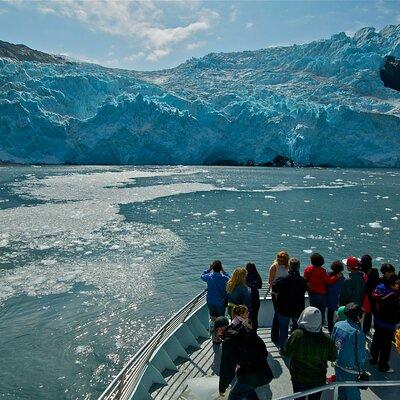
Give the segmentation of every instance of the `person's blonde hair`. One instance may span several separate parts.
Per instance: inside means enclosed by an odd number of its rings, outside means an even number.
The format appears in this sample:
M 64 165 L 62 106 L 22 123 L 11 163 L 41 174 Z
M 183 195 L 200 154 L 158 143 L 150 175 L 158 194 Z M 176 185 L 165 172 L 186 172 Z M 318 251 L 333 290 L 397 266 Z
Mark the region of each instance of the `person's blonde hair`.
M 276 256 L 274 263 L 279 264 L 278 259 L 279 258 L 284 258 L 285 260 L 285 264 L 283 265 L 288 266 L 289 264 L 289 254 L 285 251 L 281 251 L 277 253 Z
M 226 285 L 226 290 L 228 293 L 232 293 L 236 287 L 245 286 L 246 286 L 246 277 L 247 273 L 246 269 L 241 267 L 237 267 L 234 271 L 231 278 L 228 281 Z
M 245 305 L 237 305 L 233 307 L 232 312 L 232 319 L 236 317 L 236 316 L 240 316 L 244 314 L 247 310 L 248 313 L 248 307 Z

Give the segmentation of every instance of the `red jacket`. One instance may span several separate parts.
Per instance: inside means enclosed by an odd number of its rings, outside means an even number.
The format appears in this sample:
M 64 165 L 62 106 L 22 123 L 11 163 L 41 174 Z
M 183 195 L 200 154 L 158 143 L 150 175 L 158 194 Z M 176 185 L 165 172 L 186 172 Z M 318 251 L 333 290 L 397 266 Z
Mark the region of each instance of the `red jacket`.
M 304 278 L 308 281 L 309 287 L 309 292 L 321 294 L 327 294 L 327 285 L 333 284 L 340 278 L 339 274 L 331 276 L 328 275 L 326 271 L 323 267 L 315 267 L 314 265 L 310 265 L 305 268 L 304 274 Z

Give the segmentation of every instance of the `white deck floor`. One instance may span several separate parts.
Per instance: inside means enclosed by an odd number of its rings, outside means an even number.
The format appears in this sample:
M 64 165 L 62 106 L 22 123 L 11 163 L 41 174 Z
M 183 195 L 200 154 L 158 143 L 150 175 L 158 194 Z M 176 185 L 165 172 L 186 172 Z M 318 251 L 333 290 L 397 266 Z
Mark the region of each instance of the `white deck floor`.
M 153 385 L 151 395 L 154 400 L 186 400 L 194 397 L 189 394 L 186 380 L 192 378 L 210 376 L 214 375 L 211 368 L 214 354 L 211 341 L 204 339 L 200 344 L 198 349 L 194 348 L 190 349 L 190 360 L 180 359 L 174 361 L 179 371 L 177 372 L 167 371 L 164 375 L 168 385 L 162 387 Z M 275 378 L 270 385 L 272 399 L 292 394 L 292 387 L 289 372 L 287 366 L 288 360 L 281 357 L 276 347 L 270 340 L 270 328 L 258 329 L 258 333 L 266 343 L 269 354 L 269 363 L 273 371 Z M 361 392 L 362 399 L 375 400 L 379 399 L 388 400 L 400 400 L 400 393 L 397 388 L 383 387 L 375 387 Z M 395 369 L 395 373 L 385 374 L 378 372 L 375 366 L 368 366 L 368 369 L 371 374 L 371 380 L 396 380 L 400 379 L 400 363 L 398 354 L 392 354 L 391 361 L 391 366 Z M 333 398 L 333 391 L 329 390 L 323 394 L 322 399 L 327 400 Z M 333 368 L 329 366 L 328 375 L 333 374 Z M 225 398 L 229 396 L 226 393 Z

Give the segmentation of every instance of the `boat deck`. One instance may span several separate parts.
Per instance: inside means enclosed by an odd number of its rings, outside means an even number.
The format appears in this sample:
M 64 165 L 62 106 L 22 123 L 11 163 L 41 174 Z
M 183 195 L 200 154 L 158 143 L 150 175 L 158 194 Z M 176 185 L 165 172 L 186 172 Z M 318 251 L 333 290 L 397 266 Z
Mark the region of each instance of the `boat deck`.
M 195 399 L 188 388 L 187 381 L 193 378 L 208 377 L 215 376 L 213 369 L 214 353 L 212 344 L 210 339 L 199 339 L 199 348 L 193 347 L 187 350 L 189 353 L 189 359 L 178 358 L 174 363 L 178 369 L 178 371 L 165 370 L 163 374 L 164 378 L 168 385 L 153 385 L 150 391 L 151 397 L 155 400 L 168 400 L 172 399 L 189 400 Z M 265 342 L 269 353 L 269 358 L 268 360 L 274 374 L 275 378 L 270 384 L 271 396 L 270 398 L 275 399 L 292 394 L 292 388 L 288 366 L 288 359 L 281 356 L 276 347 L 270 340 L 270 328 L 259 328 L 258 333 Z M 376 400 L 380 399 L 391 400 L 399 400 L 399 394 L 397 388 L 383 387 L 374 387 L 361 391 L 361 398 L 367 400 Z M 375 366 L 367 365 L 368 370 L 371 374 L 371 380 L 400 380 L 400 361 L 398 356 L 393 349 L 391 360 L 391 365 L 395 372 L 393 373 L 380 373 Z M 333 390 L 326 390 L 322 396 L 322 400 L 328 400 L 333 398 Z M 328 375 L 333 374 L 333 367 L 328 367 Z M 228 397 L 226 393 L 225 398 Z

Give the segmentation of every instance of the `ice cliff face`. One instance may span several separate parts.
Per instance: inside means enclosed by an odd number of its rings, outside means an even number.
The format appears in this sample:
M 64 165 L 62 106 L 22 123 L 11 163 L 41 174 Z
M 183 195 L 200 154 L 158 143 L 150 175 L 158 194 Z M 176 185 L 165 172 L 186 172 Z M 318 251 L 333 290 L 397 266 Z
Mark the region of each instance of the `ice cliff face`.
M 137 72 L 107 69 L 96 65 L 61 61 L 36 60 L 35 55 L 16 57 L 0 54 L 0 102 L 0 159 L 4 162 L 43 163 L 162 164 L 267 164 L 277 159 L 292 159 L 296 164 L 369 167 L 400 167 L 400 93 L 380 79 L 389 67 L 390 79 L 396 83 L 396 69 L 387 66 L 387 54 L 393 65 L 400 56 L 400 26 L 389 26 L 378 32 L 371 28 L 364 28 L 351 37 L 341 33 L 329 39 L 301 45 L 235 53 L 210 54 L 200 59 L 192 59 L 173 69 L 153 72 Z

